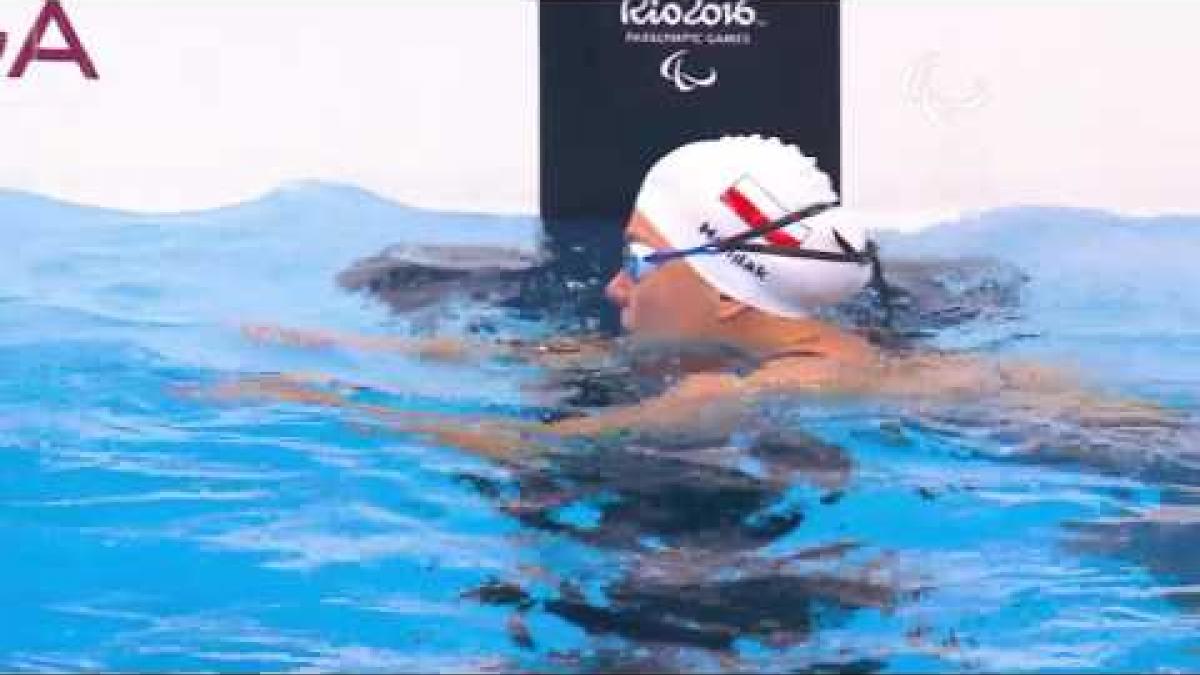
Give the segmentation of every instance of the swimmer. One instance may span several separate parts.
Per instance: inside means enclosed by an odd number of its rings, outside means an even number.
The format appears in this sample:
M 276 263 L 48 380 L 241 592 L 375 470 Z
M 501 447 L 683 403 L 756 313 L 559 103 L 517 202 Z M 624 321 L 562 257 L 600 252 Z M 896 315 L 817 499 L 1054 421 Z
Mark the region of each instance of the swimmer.
M 894 397 L 909 404 L 970 398 L 1036 409 L 1050 414 L 1088 411 L 1115 424 L 1161 418 L 1162 411 L 1146 404 L 1106 401 L 1087 395 L 1064 374 L 1035 366 L 929 353 L 896 355 L 883 351 L 864 336 L 820 318 L 818 311 L 847 299 L 872 284 L 886 303 L 888 288 L 874 243 L 837 202 L 829 177 L 795 146 L 756 136 L 734 136 L 684 145 L 659 160 L 647 173 L 626 228 L 624 263 L 606 287 L 606 295 L 620 311 L 622 327 L 633 337 L 651 340 L 726 344 L 752 357 L 758 366 L 749 372 L 694 372 L 660 395 L 626 406 L 544 424 L 526 424 L 504 419 L 485 419 L 466 426 L 460 417 L 407 413 L 356 404 L 324 386 L 332 383 L 320 377 L 288 375 L 254 378 L 223 387 L 218 393 L 234 397 L 259 395 L 353 407 L 379 417 L 398 429 L 431 435 L 444 442 L 496 458 L 510 458 L 530 451 L 542 439 L 656 433 L 707 425 L 717 434 L 733 430 L 755 400 L 778 394 Z M 255 326 L 245 329 L 250 337 L 296 344 L 396 351 L 432 358 L 463 359 L 476 348 L 449 340 L 418 341 L 360 337 Z M 540 345 L 494 345 L 490 351 L 516 351 L 554 366 L 605 353 L 603 341 L 565 342 Z

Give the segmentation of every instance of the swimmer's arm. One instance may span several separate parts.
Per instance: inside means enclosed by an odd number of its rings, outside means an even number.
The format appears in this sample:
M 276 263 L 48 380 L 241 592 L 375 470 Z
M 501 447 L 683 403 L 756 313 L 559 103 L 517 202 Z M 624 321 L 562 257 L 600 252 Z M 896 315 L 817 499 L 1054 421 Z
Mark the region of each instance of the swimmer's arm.
M 378 405 L 363 404 L 350 399 L 345 392 L 346 384 L 318 374 L 292 373 L 244 377 L 211 386 L 177 388 L 175 393 L 182 396 L 229 401 L 249 399 L 279 401 L 347 410 L 378 421 L 395 430 L 416 433 L 433 437 L 444 443 L 496 460 L 512 460 L 527 452 L 531 435 L 545 432 L 544 425 L 500 418 L 470 418 L 433 413 L 405 411 Z
M 471 341 L 446 337 L 424 338 L 410 338 L 391 336 L 371 336 L 328 330 L 310 330 L 260 324 L 248 324 L 241 327 L 242 335 L 253 341 L 317 349 L 336 348 L 407 355 L 422 359 L 453 362 L 500 357 L 518 358 L 551 367 L 571 365 L 573 361 L 602 357 L 607 354 L 610 348 L 607 340 L 600 338 L 562 338 L 537 342 L 517 340 L 501 340 L 490 342 Z
M 448 338 L 405 338 L 390 336 L 373 336 L 321 329 L 303 329 L 263 324 L 246 324 L 241 326 L 241 334 L 251 341 L 315 349 L 348 349 L 358 351 L 395 353 L 433 360 L 460 361 L 472 356 L 489 356 L 489 345 L 473 344 L 463 340 Z
M 545 425 L 550 432 L 565 436 L 594 437 L 622 433 L 669 432 L 693 426 L 698 422 L 716 422 L 711 413 L 726 410 L 746 397 L 765 390 L 751 381 L 734 375 L 706 373 L 691 375 L 660 396 L 631 405 L 606 410 L 586 417 L 570 418 Z
M 302 375 L 271 375 L 242 378 L 204 391 L 207 396 L 222 399 L 262 398 L 345 409 L 365 415 L 397 431 L 426 435 L 446 444 L 490 459 L 512 461 L 544 454 L 557 444 L 573 439 L 599 439 L 617 434 L 666 433 L 693 426 L 699 421 L 711 422 L 715 416 L 706 413 L 750 390 L 742 379 L 731 375 L 692 375 L 663 395 L 635 405 L 618 408 L 587 417 L 573 418 L 551 423 L 524 422 L 508 418 L 469 418 L 457 415 L 403 411 L 383 406 L 357 403 L 327 385 L 333 382 Z
M 745 405 L 760 396 L 783 392 L 797 393 L 821 391 L 842 374 L 834 364 L 806 364 L 804 368 L 792 368 L 782 375 L 765 369 L 746 376 L 723 373 L 699 373 L 688 376 L 662 395 L 633 405 L 607 410 L 591 416 L 567 419 L 547 425 L 550 430 L 563 435 L 595 436 L 624 432 L 644 433 L 669 432 L 702 424 L 727 427 Z
M 395 430 L 425 434 L 443 443 L 486 458 L 504 461 L 530 459 L 562 447 L 563 443 L 573 440 L 602 440 L 616 436 L 671 433 L 701 424 L 720 424 L 724 419 L 721 413 L 732 410 L 719 404 L 729 401 L 734 392 L 740 389 L 733 376 L 700 375 L 690 377 L 674 389 L 660 396 L 638 404 L 607 410 L 597 414 L 549 423 L 522 422 L 508 418 L 488 418 L 469 420 L 456 416 L 411 414 L 377 407 L 369 412 Z

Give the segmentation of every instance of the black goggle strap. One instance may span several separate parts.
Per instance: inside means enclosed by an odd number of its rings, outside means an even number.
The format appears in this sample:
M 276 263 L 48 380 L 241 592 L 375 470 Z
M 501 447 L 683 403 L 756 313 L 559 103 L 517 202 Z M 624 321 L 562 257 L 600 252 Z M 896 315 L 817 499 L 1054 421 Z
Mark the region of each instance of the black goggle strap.
M 730 250 L 743 243 L 781 229 L 799 221 L 813 217 L 836 206 L 837 202 L 823 202 L 811 205 L 788 214 L 760 228 L 751 229 L 739 234 L 731 236 L 713 243 L 721 250 Z
M 781 246 L 745 243 L 750 240 L 760 237 L 816 215 L 836 206 L 836 202 L 814 204 L 786 215 L 760 228 L 756 228 L 706 244 L 686 249 L 659 251 L 647 257 L 648 262 L 658 263 L 697 254 L 741 251 L 846 262 L 860 262 L 859 255 L 851 248 L 845 249 L 854 256 L 853 260 L 841 254 L 818 251 L 809 251 Z M 843 240 L 839 245 L 845 245 Z
M 854 251 L 848 252 L 834 252 L 814 250 L 799 249 L 787 246 L 745 243 L 723 250 L 755 253 L 785 257 L 812 259 L 826 261 L 859 264 L 867 264 L 871 261 L 868 253 Z
M 803 249 L 787 246 L 747 243 L 748 239 L 779 229 L 787 225 L 815 215 L 836 205 L 831 203 L 821 203 L 796 212 L 763 228 L 731 237 L 716 243 L 720 251 L 742 251 L 789 257 L 813 259 L 826 261 L 865 264 L 871 263 L 873 259 L 873 242 L 869 242 L 866 250 L 858 252 L 835 228 L 832 235 L 842 252 L 835 252 Z
M 886 280 L 876 241 L 868 240 L 864 251 L 857 251 L 835 228 L 832 235 L 842 252 L 833 252 L 800 249 L 784 246 L 746 243 L 751 239 L 821 213 L 833 207 L 837 203 L 819 203 L 793 213 L 764 227 L 727 238 L 714 244 L 718 251 L 743 251 L 788 257 L 871 265 L 872 276 L 869 284 L 875 291 L 882 306 L 884 326 L 890 329 L 893 321 L 893 290 Z
M 864 251 L 855 251 L 835 229 L 834 236 L 843 252 L 831 252 L 815 250 L 804 250 L 785 246 L 750 244 L 741 244 L 728 250 L 750 252 L 785 257 L 810 259 L 857 264 L 862 265 L 867 264 L 871 265 L 871 277 L 869 284 L 879 298 L 883 312 L 883 323 L 885 327 L 892 328 L 894 290 L 886 280 L 883 265 L 879 256 L 877 243 L 868 239 Z
M 814 204 L 786 215 L 779 219 L 760 228 L 756 228 L 707 244 L 687 249 L 660 251 L 646 257 L 646 261 L 659 263 L 696 254 L 741 251 L 789 257 L 858 264 L 870 264 L 872 268 L 872 277 L 869 283 L 878 296 L 884 310 L 884 325 L 891 328 L 893 313 L 892 305 L 893 293 L 890 285 L 886 282 L 876 242 L 868 240 L 864 251 L 858 251 L 835 229 L 833 234 L 841 252 L 810 250 L 770 244 L 747 243 L 751 240 L 824 212 L 836 206 L 837 202 L 824 202 Z

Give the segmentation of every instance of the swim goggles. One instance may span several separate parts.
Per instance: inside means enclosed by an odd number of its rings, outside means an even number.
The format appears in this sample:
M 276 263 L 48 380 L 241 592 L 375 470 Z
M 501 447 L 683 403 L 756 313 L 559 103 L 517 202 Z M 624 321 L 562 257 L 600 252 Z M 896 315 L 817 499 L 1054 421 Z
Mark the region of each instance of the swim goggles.
M 868 241 L 863 251 L 856 250 L 834 229 L 833 236 L 841 251 L 834 252 L 771 244 L 751 243 L 751 240 L 827 211 L 838 204 L 831 202 L 814 204 L 786 215 L 766 225 L 695 247 L 684 249 L 657 249 L 639 242 L 627 242 L 623 254 L 623 269 L 633 283 L 637 283 L 667 262 L 694 255 L 719 254 L 735 251 L 872 266 L 872 279 L 870 284 L 876 291 L 885 308 L 885 323 L 891 324 L 891 290 L 884 278 L 877 247 L 874 241 Z
M 636 283 L 668 261 L 695 255 L 724 253 L 732 251 L 740 251 L 797 258 L 803 258 L 859 264 L 870 264 L 872 260 L 871 248 L 874 244 L 869 242 L 867 251 L 858 252 L 834 230 L 834 236 L 842 251 L 834 252 L 811 250 L 796 247 L 754 243 L 748 241 L 814 216 L 833 207 L 835 203 L 819 203 L 794 212 L 763 226 L 692 248 L 658 250 L 638 242 L 627 242 L 623 258 L 623 268 L 632 281 Z

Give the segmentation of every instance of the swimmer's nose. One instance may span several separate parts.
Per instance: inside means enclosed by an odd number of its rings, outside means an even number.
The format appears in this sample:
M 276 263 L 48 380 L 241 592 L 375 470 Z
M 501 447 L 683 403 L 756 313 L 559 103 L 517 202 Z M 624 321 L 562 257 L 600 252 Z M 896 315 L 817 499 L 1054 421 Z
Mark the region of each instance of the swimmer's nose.
M 617 272 L 607 285 L 605 291 L 606 296 L 613 304 L 619 308 L 623 308 L 628 304 L 630 291 L 633 285 L 627 274 L 622 270 Z

